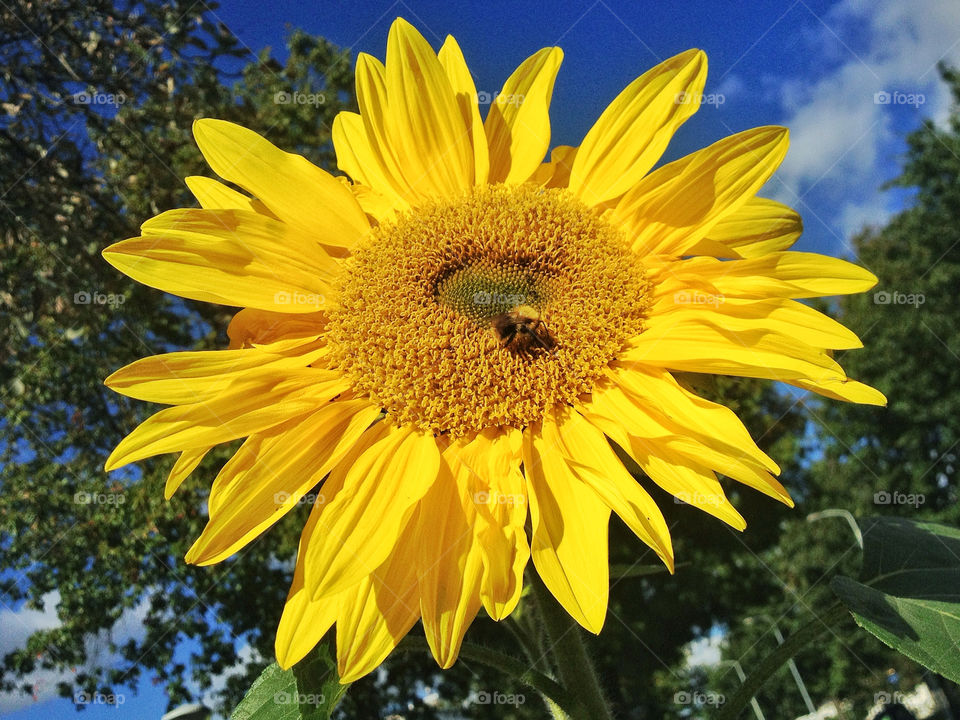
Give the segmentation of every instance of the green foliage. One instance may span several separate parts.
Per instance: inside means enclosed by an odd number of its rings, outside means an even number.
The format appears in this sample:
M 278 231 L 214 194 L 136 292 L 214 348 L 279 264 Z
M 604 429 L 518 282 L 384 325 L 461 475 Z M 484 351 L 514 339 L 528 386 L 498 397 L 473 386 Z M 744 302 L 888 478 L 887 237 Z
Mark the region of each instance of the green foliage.
M 934 671 L 956 682 L 960 682 L 960 655 L 956 652 L 960 639 L 960 530 L 935 523 L 913 522 L 897 518 L 871 518 L 860 522 L 864 540 L 864 558 L 859 582 L 843 576 L 834 577 L 831 586 L 856 619 L 858 624 L 895 649 Z
M 289 670 L 283 670 L 275 663 L 269 665 L 253 683 L 244 698 L 231 715 L 231 720 L 328 720 L 348 687 L 340 684 L 337 678 L 335 647 L 331 637 L 321 642 L 305 659 Z

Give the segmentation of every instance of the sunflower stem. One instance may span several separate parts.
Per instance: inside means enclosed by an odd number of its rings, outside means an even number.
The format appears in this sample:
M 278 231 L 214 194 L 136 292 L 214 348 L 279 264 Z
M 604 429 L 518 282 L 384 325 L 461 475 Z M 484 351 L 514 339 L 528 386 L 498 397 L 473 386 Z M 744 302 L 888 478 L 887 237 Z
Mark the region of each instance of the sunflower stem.
M 724 704 L 716 716 L 716 720 L 735 720 L 767 680 L 800 651 L 826 631 L 852 617 L 847 609 L 837 601 L 805 625 L 792 634 L 777 648 L 766 656 L 746 678 L 734 696 Z
M 579 706 L 574 713 L 567 713 L 572 720 L 612 720 L 612 714 L 602 692 L 596 672 L 583 643 L 579 626 L 559 604 L 536 573 L 529 574 L 539 610 L 550 641 L 548 651 L 553 657 L 561 685 L 575 698 Z

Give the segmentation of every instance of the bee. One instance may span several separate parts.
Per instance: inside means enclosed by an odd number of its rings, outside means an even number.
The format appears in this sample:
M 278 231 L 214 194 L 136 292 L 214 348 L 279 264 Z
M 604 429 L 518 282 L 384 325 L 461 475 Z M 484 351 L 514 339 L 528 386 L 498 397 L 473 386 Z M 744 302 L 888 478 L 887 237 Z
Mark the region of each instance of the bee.
M 531 358 L 536 351 L 552 353 L 556 351 L 557 343 L 537 309 L 529 305 L 520 305 L 491 319 L 491 326 L 499 339 L 501 346 L 527 359 Z

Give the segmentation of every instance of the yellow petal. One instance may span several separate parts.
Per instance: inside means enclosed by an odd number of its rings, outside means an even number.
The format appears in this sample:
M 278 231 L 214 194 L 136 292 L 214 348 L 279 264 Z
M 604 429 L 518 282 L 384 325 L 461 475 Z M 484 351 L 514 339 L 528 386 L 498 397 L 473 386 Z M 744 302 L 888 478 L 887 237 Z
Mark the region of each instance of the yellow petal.
M 654 443 L 671 453 L 737 480 L 791 506 L 793 502 L 786 490 L 769 472 L 779 472 L 778 466 L 757 447 L 734 414 L 722 406 L 712 404 L 682 389 L 675 382 L 669 383 L 644 374 L 641 370 L 626 371 L 617 369 L 610 374 L 620 384 L 616 387 L 602 386 L 596 388 L 585 408 L 589 416 L 599 415 L 608 422 L 596 423 L 607 432 L 608 423 L 614 424 L 608 434 L 628 451 L 637 437 Z
M 180 405 L 212 400 L 235 380 L 254 375 L 268 375 L 308 366 L 324 352 L 323 348 L 306 349 L 302 354 L 283 355 L 252 348 L 243 350 L 176 352 L 143 358 L 115 372 L 104 381 L 105 385 L 118 393 L 144 401 Z
M 688 301 L 698 299 L 695 294 L 687 296 L 675 293 L 671 299 L 677 304 L 658 306 L 658 312 L 670 311 L 672 319 L 693 319 L 698 313 L 710 316 L 712 322 L 734 331 L 765 330 L 791 337 L 816 348 L 843 349 L 854 349 L 864 347 L 856 334 L 838 322 L 806 305 L 789 299 L 747 300 L 736 298 L 721 298 L 718 302 L 700 306 L 693 305 Z
M 788 381 L 799 379 L 819 381 L 830 379 L 844 380 L 846 377 L 839 365 L 823 351 L 815 349 L 790 337 L 760 330 L 736 332 L 710 322 L 705 315 L 673 321 L 670 314 L 651 318 L 650 327 L 630 342 L 631 347 L 618 358 L 625 364 L 634 363 L 676 370 Z
M 208 501 L 210 518 L 203 532 L 190 549 L 186 558 L 188 562 L 200 565 L 214 564 L 232 555 L 271 526 L 299 503 L 345 455 L 378 416 L 381 410 L 364 399 L 331 402 L 314 413 L 282 426 L 281 431 L 251 436 L 223 468 L 214 482 Z M 321 488 L 315 502 L 322 504 L 326 499 Z
M 707 235 L 720 219 L 742 206 L 766 181 L 779 165 L 786 153 L 788 144 L 788 131 L 780 127 L 760 127 L 730 136 L 704 149 L 657 169 L 634 186 L 619 202 L 613 212 L 612 219 L 623 226 L 633 241 L 633 249 L 641 255 L 658 254 L 681 256 Z
M 334 120 L 332 138 L 337 155 L 338 167 L 355 181 L 368 186 L 383 196 L 390 207 L 397 209 L 406 209 L 410 204 L 403 198 L 407 191 L 403 184 L 397 182 L 393 174 L 388 170 L 382 153 L 370 143 L 363 117 L 359 114 L 345 111 L 339 113 Z M 358 201 L 363 208 L 363 202 L 358 196 Z
M 570 176 L 569 189 L 589 205 L 600 205 L 621 196 L 639 182 L 661 156 L 676 130 L 698 109 L 707 73 L 707 57 L 701 50 L 692 49 L 664 61 L 629 84 L 606 109 L 585 137 L 579 148 Z
M 164 493 L 164 499 L 169 500 L 187 477 L 194 471 L 211 448 L 207 447 L 184 451 L 180 455 L 169 473 L 165 486 Z
M 202 208 L 215 210 L 220 209 L 236 209 L 257 212 L 277 220 L 275 215 L 269 211 L 263 203 L 256 199 L 248 197 L 211 178 L 200 176 L 189 176 L 184 179 L 188 187 L 197 199 Z
M 673 282 L 694 286 L 709 282 L 717 295 L 724 297 L 764 299 L 772 297 L 805 298 L 859 293 L 871 289 L 877 282 L 876 276 L 864 268 L 844 260 L 814 253 L 787 251 L 770 253 L 759 257 L 725 261 L 707 257 L 695 257 L 662 266 L 663 272 L 671 277 Z
M 324 312 L 292 314 L 249 308 L 244 308 L 234 315 L 227 329 L 231 350 L 236 349 L 248 348 L 253 345 L 285 340 L 301 339 L 305 341 L 317 339 L 324 332 L 327 320 Z
M 449 450 L 445 454 L 437 480 L 420 502 L 417 556 L 421 613 L 426 638 L 437 663 L 446 670 L 456 661 L 464 634 L 481 607 L 480 586 L 483 570 L 480 547 L 476 537 L 476 504 L 468 480 L 469 468 L 455 461 L 456 450 Z M 456 466 L 453 473 L 447 465 L 451 462 Z
M 238 210 L 186 210 L 169 211 L 143 224 L 143 237 L 117 242 L 103 251 L 103 257 L 114 267 L 141 283 L 183 297 L 213 303 L 295 313 L 317 312 L 330 293 L 327 282 L 337 270 L 336 262 L 317 245 L 290 233 L 286 225 L 254 212 Z
M 577 154 L 578 148 L 567 146 L 557 146 L 551 152 L 550 161 L 542 164 L 538 168 L 529 180 L 533 184 L 548 188 L 567 187 L 574 160 Z
M 284 152 L 256 133 L 233 123 L 211 119 L 202 119 L 195 122 L 193 128 L 195 140 L 211 168 L 223 178 L 245 189 L 261 201 L 280 219 L 316 242 L 333 247 L 351 247 L 370 229 L 366 217 L 348 189 L 332 175 L 314 165 L 300 155 Z
M 434 51 L 418 31 L 401 17 L 391 25 L 387 43 L 386 82 L 389 112 L 386 118 L 387 135 L 409 185 L 420 197 L 454 197 L 467 191 L 474 183 L 472 132 L 465 124 L 452 87 Z
M 523 455 L 533 533 L 531 555 L 535 566 L 546 586 L 573 618 L 592 633 L 600 633 L 605 618 L 609 592 L 608 547 L 608 529 L 610 510 L 591 488 L 573 474 L 555 445 L 538 426 L 527 426 L 523 436 Z M 548 415 L 543 424 L 544 430 L 554 422 Z M 546 432 L 555 438 L 557 432 L 555 426 Z
M 419 589 L 417 574 L 417 548 L 416 517 L 414 516 L 401 536 L 394 551 L 383 565 L 359 584 L 356 589 L 346 591 L 347 595 L 341 605 L 337 621 L 337 652 L 339 680 L 345 684 L 359 679 L 379 666 L 420 617 Z
M 242 377 L 234 382 L 213 400 L 168 408 L 151 416 L 120 442 L 106 461 L 105 469 L 109 471 L 135 461 L 163 453 L 209 447 L 268 429 L 299 415 L 305 414 L 349 388 L 349 383 L 337 372 L 309 368 L 272 376 Z
M 458 107 L 465 123 L 471 134 L 473 149 L 474 181 L 476 185 L 486 184 L 489 171 L 489 154 L 486 136 L 479 110 L 476 87 L 459 45 L 453 37 L 448 35 L 438 54 L 439 60 L 455 93 Z
M 887 399 L 883 393 L 872 387 L 853 380 L 824 380 L 817 382 L 805 380 L 791 380 L 789 384 L 824 396 L 832 399 L 850 402 L 880 406 L 887 406 Z
M 720 246 L 721 253 L 714 256 L 727 258 L 740 257 L 757 257 L 773 252 L 788 250 L 802 234 L 803 228 L 801 217 L 794 210 L 778 202 L 763 198 L 753 197 L 736 210 L 720 219 L 709 232 L 707 238 L 689 249 L 689 255 L 710 255 L 715 254 L 706 250 L 704 243 L 713 243 L 712 247 Z
M 480 597 L 486 611 L 495 620 L 503 619 L 513 611 L 519 601 L 522 590 L 523 574 L 530 552 L 524 527 L 527 515 L 527 499 L 524 479 L 520 470 L 522 437 L 519 430 L 512 428 L 489 428 L 480 433 L 460 451 L 450 462 L 461 481 L 469 486 L 476 509 L 476 534 L 483 563 L 483 575 L 480 585 Z
M 306 558 L 306 582 L 313 598 L 330 595 L 355 584 L 379 567 L 391 553 L 403 528 L 420 500 L 436 479 L 440 466 L 440 457 L 435 438 L 408 427 L 397 429 L 391 426 L 386 436 L 369 448 L 348 465 L 349 455 L 334 469 L 323 488 L 331 486 L 332 498 L 321 507 L 315 506 L 313 511 L 322 514 L 316 527 L 324 541 L 308 544 Z
M 491 106 L 484 125 L 488 143 L 490 161 L 489 182 L 521 183 L 525 181 L 537 170 L 549 147 L 551 133 L 549 114 L 549 106 L 556 76 L 563 57 L 562 49 L 556 47 L 542 49 L 524 61 L 507 80 Z
M 317 516 L 311 515 L 308 519 L 301 536 L 293 579 L 275 637 L 275 652 L 277 661 L 281 668 L 288 669 L 305 657 L 316 645 L 336 621 L 341 604 L 350 599 L 355 592 L 355 588 L 349 588 L 336 595 L 318 600 L 312 600 L 304 585 L 304 570 L 303 566 L 306 543 L 312 535 Z
M 673 551 L 668 527 L 655 501 L 630 474 L 616 456 L 603 433 L 587 421 L 575 410 L 558 408 L 554 413 L 560 446 L 569 463 L 569 468 L 576 476 L 593 489 L 604 503 L 619 516 L 641 540 L 654 550 L 672 572 L 674 565 Z

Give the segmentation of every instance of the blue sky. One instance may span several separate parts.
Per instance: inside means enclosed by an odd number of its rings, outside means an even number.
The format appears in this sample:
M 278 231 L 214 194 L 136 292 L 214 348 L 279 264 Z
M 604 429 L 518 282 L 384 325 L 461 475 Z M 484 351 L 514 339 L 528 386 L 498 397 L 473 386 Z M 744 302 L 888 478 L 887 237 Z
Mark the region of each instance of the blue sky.
M 594 120 L 623 87 L 654 64 L 692 46 L 706 50 L 711 64 L 706 93 L 716 95 L 718 103 L 705 106 L 682 128 L 666 155 L 669 160 L 751 126 L 780 123 L 791 128 L 792 148 L 781 170 L 762 192 L 798 208 L 808 228 L 798 248 L 847 255 L 849 235 L 867 223 L 882 224 L 906 199 L 903 193 L 880 193 L 879 186 L 896 175 L 906 147 L 902 136 L 928 116 L 943 121 L 950 103 L 934 68 L 939 59 L 960 64 L 960 4 L 952 0 L 782 0 L 636 2 L 603 0 L 462 3 L 434 0 L 399 2 L 324 0 L 319 2 L 224 0 L 215 15 L 253 52 L 269 44 L 282 59 L 285 35 L 295 26 L 327 37 L 339 45 L 383 57 L 389 23 L 399 14 L 414 23 L 437 48 L 448 33 L 457 36 L 480 90 L 494 93 L 517 64 L 540 47 L 559 44 L 566 52 L 552 101 L 553 144 L 578 144 Z M 38 702 L 0 696 L 0 715 L 18 720 L 77 717 L 71 702 L 51 698 L 56 676 L 37 676 Z M 163 689 L 144 681 L 137 696 L 127 691 L 122 709 L 94 704 L 81 716 L 86 720 L 110 718 L 157 720 L 167 704 Z M 21 644 L 32 629 L 56 625 L 54 596 L 44 611 L 1 611 L 0 653 Z M 137 634 L 137 614 L 125 616 L 117 634 Z

